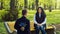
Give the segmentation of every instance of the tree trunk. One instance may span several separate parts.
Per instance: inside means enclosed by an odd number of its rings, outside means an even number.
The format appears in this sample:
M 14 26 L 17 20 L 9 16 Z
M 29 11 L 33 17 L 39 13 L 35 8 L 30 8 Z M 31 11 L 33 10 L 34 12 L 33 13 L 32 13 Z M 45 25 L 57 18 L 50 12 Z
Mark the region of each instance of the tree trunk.
M 27 2 L 27 0 L 24 0 L 24 8 L 26 9 L 28 5 Z
M 52 12 L 52 6 L 49 6 L 49 12 Z
M 46 5 L 44 3 L 44 8 L 46 11 Z
M 17 19 L 18 17 L 18 11 L 16 6 L 16 2 L 15 4 L 16 0 L 10 0 L 10 9 L 8 13 L 6 14 L 4 14 L 6 15 L 2 17 L 4 21 L 12 21 Z
M 29 8 L 28 6 L 29 10 L 31 9 L 29 4 Z
M 16 4 L 16 0 L 11 0 L 10 5 L 10 11 L 9 12 L 12 16 L 9 17 L 13 19 L 10 20 L 16 20 L 18 17 L 18 13 Z
M 57 3 L 55 3 L 55 10 L 57 7 Z
M 38 0 L 36 0 L 36 10 L 38 7 Z
M 32 10 L 34 10 L 35 7 L 33 2 L 32 6 Z
M 4 9 L 3 8 L 3 0 L 1 0 L 0 5 L 0 10 Z

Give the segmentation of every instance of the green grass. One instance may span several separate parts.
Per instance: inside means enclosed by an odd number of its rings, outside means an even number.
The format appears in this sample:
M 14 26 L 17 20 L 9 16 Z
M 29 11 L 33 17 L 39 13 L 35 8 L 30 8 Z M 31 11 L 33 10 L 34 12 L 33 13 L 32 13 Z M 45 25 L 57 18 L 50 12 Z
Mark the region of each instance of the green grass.
M 7 34 L 6 30 L 4 26 L 4 23 L 2 22 L 0 22 L 0 34 Z
M 54 10 L 51 12 L 46 11 L 47 19 L 47 23 L 50 24 L 59 24 L 60 22 L 60 9 L 59 11 L 55 10 Z

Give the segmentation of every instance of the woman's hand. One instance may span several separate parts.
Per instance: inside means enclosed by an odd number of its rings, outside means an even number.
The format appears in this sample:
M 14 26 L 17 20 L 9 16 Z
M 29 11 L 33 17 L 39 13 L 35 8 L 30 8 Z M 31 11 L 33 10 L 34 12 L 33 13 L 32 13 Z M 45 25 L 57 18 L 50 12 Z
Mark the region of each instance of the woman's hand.
M 42 24 L 37 24 L 38 26 L 42 26 Z
M 23 27 L 20 28 L 22 32 L 23 31 L 26 29 Z

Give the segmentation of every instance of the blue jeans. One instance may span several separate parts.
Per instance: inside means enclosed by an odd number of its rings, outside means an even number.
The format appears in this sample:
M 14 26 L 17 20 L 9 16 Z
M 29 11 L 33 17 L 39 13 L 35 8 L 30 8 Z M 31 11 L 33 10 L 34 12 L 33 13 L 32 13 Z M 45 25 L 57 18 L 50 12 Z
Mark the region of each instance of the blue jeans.
M 36 34 L 39 34 L 39 30 L 41 30 L 42 34 L 46 34 L 46 32 L 44 28 L 45 28 L 45 25 L 41 26 L 38 27 L 37 25 L 36 30 Z

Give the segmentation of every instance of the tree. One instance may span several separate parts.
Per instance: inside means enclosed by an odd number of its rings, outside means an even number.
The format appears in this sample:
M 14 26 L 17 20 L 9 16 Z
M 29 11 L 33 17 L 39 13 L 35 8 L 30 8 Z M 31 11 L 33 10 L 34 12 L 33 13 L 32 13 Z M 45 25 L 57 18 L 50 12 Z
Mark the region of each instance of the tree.
M 34 1 L 36 2 L 36 10 L 38 7 L 38 0 Z
M 24 8 L 27 8 L 28 5 L 27 2 L 28 4 L 27 0 L 24 0 Z
M 23 6 L 24 8 L 24 1 L 26 0 L 17 0 L 18 2 L 17 3 L 18 9 L 22 9 Z
M 34 3 L 32 3 L 32 10 L 34 10 L 34 7 L 35 9 Z
M 52 11 L 55 7 L 55 2 L 57 1 L 53 0 L 49 0 L 51 1 L 47 0 L 48 2 L 48 6 L 49 12 L 53 12 Z
M 57 0 L 55 0 L 55 10 L 57 7 Z
M 11 0 L 10 5 L 10 9 L 9 13 L 13 16 L 12 19 L 12 20 L 16 20 L 18 17 L 18 13 L 17 6 L 14 4 L 16 4 L 16 0 Z
M 33 10 L 34 8 L 35 10 L 35 0 L 28 0 L 28 8 Z
M 0 10 L 4 9 L 3 8 L 3 0 L 0 0 Z
M 18 17 L 18 12 L 16 4 L 16 0 L 10 0 L 10 9 L 8 13 L 4 15 L 6 16 L 3 17 L 4 21 L 12 21 L 17 19 Z

